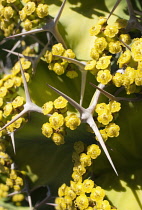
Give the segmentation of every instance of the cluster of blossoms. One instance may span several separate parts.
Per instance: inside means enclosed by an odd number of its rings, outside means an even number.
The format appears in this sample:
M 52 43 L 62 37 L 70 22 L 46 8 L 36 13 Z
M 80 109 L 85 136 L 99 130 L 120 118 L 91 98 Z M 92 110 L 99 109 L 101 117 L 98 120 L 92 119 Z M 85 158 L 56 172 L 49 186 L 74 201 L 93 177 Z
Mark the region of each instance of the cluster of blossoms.
M 58 196 L 60 196 L 55 199 L 56 207 L 54 207 L 58 210 L 67 210 L 65 209 L 72 210 L 95 210 L 99 209 L 104 210 L 115 210 L 111 206 L 107 200 L 105 200 L 105 191 L 99 186 L 95 185 L 94 181 L 90 179 L 83 179 L 83 176 L 86 172 L 86 168 L 88 168 L 92 163 L 92 159 L 95 159 L 100 155 L 101 151 L 97 145 L 95 144 L 90 145 L 86 149 L 83 142 L 79 141 L 74 144 L 75 153 L 74 151 L 73 154 L 73 158 L 74 164 L 72 177 L 74 181 L 70 181 L 70 186 L 68 186 L 64 183 L 58 190 Z M 85 149 L 87 150 L 85 154 Z
M 25 104 L 25 99 L 21 96 L 18 93 L 18 91 L 23 84 L 23 83 L 20 71 L 20 63 L 18 62 L 17 62 L 12 69 L 10 74 L 4 75 L 3 77 L 0 81 L 0 118 L 1 122 L 0 126 L 2 126 L 7 123 L 9 122 L 9 120 L 14 118 L 22 109 L 24 102 Z M 24 73 L 27 81 L 29 81 L 30 77 L 31 70 L 32 70 L 31 66 L 31 62 L 23 58 L 21 58 L 20 61 L 22 65 L 23 70 L 24 68 Z M 12 124 L 7 127 L 6 130 L 8 132 L 12 132 L 16 129 L 19 128 L 24 121 L 24 118 L 20 118 Z M 1 131 L 0 132 L 0 136 L 4 135 L 5 134 L 5 130 Z
M 80 120 L 75 113 L 69 114 L 68 116 L 67 111 L 67 105 L 68 101 L 64 98 L 61 96 L 54 100 L 54 102 L 50 101 L 45 103 L 42 108 L 43 112 L 44 115 L 51 114 L 52 114 L 49 118 L 49 122 L 43 124 L 42 129 L 42 133 L 48 138 L 52 137 L 51 138 L 54 142 L 56 145 L 64 144 L 64 140 L 65 130 L 66 127 L 70 128 L 71 130 L 75 130 L 80 124 Z
M 100 124 L 101 122 L 100 127 L 101 127 L 100 132 L 105 142 L 108 138 L 109 137 L 117 137 L 119 134 L 120 127 L 113 122 L 112 122 L 115 117 L 115 113 L 119 112 L 121 108 L 121 104 L 118 102 L 114 101 L 110 101 L 109 104 L 103 103 L 97 104 L 95 110 L 95 111 L 98 115 L 97 119 Z M 105 127 L 105 128 L 102 127 L 106 126 Z
M 132 40 L 129 34 L 125 32 L 125 28 L 127 24 L 127 21 L 122 19 L 117 19 L 115 23 L 111 25 L 107 25 L 106 18 L 101 17 L 98 22 L 98 23 L 93 26 L 90 30 L 90 34 L 97 37 L 94 42 L 94 46 L 91 50 L 90 55 L 92 59 L 86 65 L 84 69 L 89 71 L 96 76 L 97 81 L 105 85 L 111 82 L 117 87 L 124 86 L 126 90 L 127 94 L 133 93 L 140 92 L 141 88 L 140 87 L 142 83 L 141 75 L 142 67 L 142 53 L 141 49 L 142 45 L 142 38 L 137 38 Z M 115 62 L 121 70 L 117 72 L 113 75 L 114 70 L 111 64 Z M 114 56 L 117 55 L 117 57 Z
M 50 52 L 47 50 L 44 56 L 44 60 L 49 64 L 48 66 L 49 70 L 53 70 L 57 75 L 61 75 L 65 73 L 66 73 L 66 76 L 72 79 L 78 76 L 78 74 L 76 70 L 78 68 L 73 64 L 72 64 L 68 61 L 62 58 L 61 58 L 57 56 L 62 56 L 68 58 L 74 59 L 75 57 L 75 56 L 74 52 L 70 49 L 68 49 L 66 50 L 61 43 L 60 43 L 53 45 L 53 46 Z
M 18 193 L 19 192 L 20 192 L 23 187 L 24 183 L 23 182 L 23 174 L 22 176 L 21 172 L 14 170 L 16 169 L 11 169 L 11 164 L 12 166 L 13 162 L 9 155 L 6 152 L 6 147 L 5 142 L 6 140 L 1 139 L 0 142 L 0 173 L 4 175 L 2 176 L 5 176 L 5 183 L 0 183 L 0 198 L 5 198 L 9 195 L 8 194 L 14 191 L 17 192 L 17 194 L 12 196 L 12 201 L 16 203 L 15 204 L 19 206 L 21 201 L 24 199 L 24 195 Z M 15 196 L 19 196 L 19 200 L 17 199 L 16 201 Z M 21 195 L 23 196 L 21 198 L 20 194 Z
M 0 29 L 4 32 L 4 36 L 8 36 L 19 32 L 20 25 L 27 31 L 39 26 L 39 24 L 43 24 L 45 20 L 44 20 L 48 15 L 48 5 L 44 3 L 44 0 L 41 2 L 37 1 L 21 0 L 23 1 L 17 0 L 3 0 L 1 1 L 0 2 Z

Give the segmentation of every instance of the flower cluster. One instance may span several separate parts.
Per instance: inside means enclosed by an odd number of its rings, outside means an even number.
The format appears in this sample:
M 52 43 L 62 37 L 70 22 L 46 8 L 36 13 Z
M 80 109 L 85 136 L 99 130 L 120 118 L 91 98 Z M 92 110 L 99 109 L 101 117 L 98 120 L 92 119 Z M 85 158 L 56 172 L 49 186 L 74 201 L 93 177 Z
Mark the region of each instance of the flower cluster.
M 95 75 L 98 82 L 105 85 L 112 81 L 115 86 L 118 87 L 124 86 L 127 94 L 135 93 L 140 92 L 141 88 L 140 87 L 142 83 L 141 77 L 142 65 L 142 53 L 141 49 L 142 47 L 142 38 L 137 38 L 132 40 L 129 34 L 124 32 L 124 28 L 126 27 L 127 21 L 121 19 L 117 19 L 113 25 L 108 25 L 105 18 L 101 17 L 96 25 L 93 26 L 90 30 L 90 34 L 93 36 L 97 36 L 94 43 L 94 47 L 91 50 L 90 56 L 93 60 L 87 62 L 86 67 L 85 65 L 85 70 L 88 70 Z M 112 76 L 113 69 L 111 64 L 115 62 L 117 66 L 118 65 L 120 69 L 122 69 L 121 73 L 117 72 Z M 115 57 L 116 54 L 120 56 Z
M 68 116 L 67 111 L 67 100 L 61 96 L 53 101 L 46 102 L 43 106 L 42 109 L 44 115 L 51 114 L 52 114 L 49 118 L 49 122 L 43 124 L 42 127 L 42 134 L 46 136 L 48 138 L 52 137 L 51 138 L 54 142 L 57 145 L 64 144 L 64 140 L 65 130 L 66 127 L 70 128 L 71 130 L 75 130 L 80 124 L 80 120 L 75 113 L 69 114 Z
M 85 70 L 90 70 L 93 74 L 97 76 L 97 81 L 105 85 L 111 81 L 112 80 L 111 69 L 112 58 L 114 57 L 114 54 L 120 53 L 122 50 L 124 45 L 123 44 L 120 40 L 121 39 L 124 43 L 129 43 L 131 37 L 127 34 L 123 34 L 123 28 L 125 28 L 126 24 L 126 22 L 121 22 L 121 19 L 116 20 L 116 22 L 112 25 L 107 25 L 107 19 L 103 17 L 100 17 L 97 24 L 94 25 L 90 30 L 91 37 L 92 36 L 98 36 L 95 40 L 94 45 L 91 51 L 90 55 L 93 60 L 89 61 L 85 66 Z M 94 65 L 90 66 L 90 64 L 91 63 Z
M 112 122 L 115 117 L 115 113 L 119 112 L 121 108 L 121 104 L 118 102 L 114 101 L 110 101 L 109 104 L 103 103 L 97 104 L 95 110 L 95 111 L 98 115 L 97 119 L 100 124 L 101 122 L 100 128 L 101 126 L 100 132 L 104 141 L 105 141 L 109 138 L 107 137 L 117 137 L 119 135 L 120 127 L 113 122 Z
M 133 40 L 131 46 L 131 50 L 127 50 L 123 52 L 120 56 L 118 60 L 119 68 L 123 68 L 124 70 L 124 72 L 123 73 L 117 72 L 115 74 L 112 78 L 112 81 L 116 87 L 119 87 L 124 86 L 126 90 L 127 94 L 135 93 L 140 92 L 141 88 L 140 87 L 142 84 L 142 54 L 141 50 L 142 44 L 142 38 L 138 38 Z
M 48 15 L 48 6 L 43 0 L 41 4 L 39 1 L 28 1 L 22 0 L 24 1 L 10 0 L 4 0 L 0 2 L 0 18 L 1 22 L 0 25 L 0 29 L 4 32 L 4 36 L 8 36 L 12 34 L 19 33 L 20 31 L 20 24 L 26 31 L 30 30 L 39 26 L 39 24 L 43 24 L 45 20 L 45 19 Z
M 92 210 L 97 209 L 108 210 L 112 210 L 111 206 L 107 200 L 105 200 L 105 192 L 100 186 L 96 186 L 93 180 L 89 179 L 84 179 L 83 181 L 83 176 L 86 172 L 86 170 L 92 163 L 92 159 L 95 159 L 100 155 L 101 151 L 97 145 L 93 144 L 85 148 L 84 142 L 80 141 L 74 144 L 75 153 L 74 151 L 73 154 L 73 158 L 74 164 L 72 176 L 73 180 L 70 181 L 70 186 L 68 186 L 64 183 L 58 190 L 58 196 L 60 196 L 55 199 L 56 207 L 54 207 L 58 210 L 67 210 L 65 209 L 72 210 Z M 85 149 L 87 150 L 85 154 Z
M 12 69 L 10 74 L 4 75 L 2 79 L 0 81 L 0 116 L 1 122 L 0 126 L 2 126 L 7 123 L 10 121 L 8 120 L 15 118 L 15 117 L 23 108 L 24 102 L 25 104 L 25 99 L 21 96 L 18 93 L 19 88 L 23 85 L 23 81 L 21 76 L 20 67 L 20 63 L 18 62 L 17 62 Z M 21 58 L 20 60 L 23 70 L 24 68 L 24 72 L 27 82 L 29 81 L 32 68 L 31 67 L 31 62 L 26 60 L 25 58 Z M 20 118 L 6 128 L 6 130 L 8 133 L 13 131 L 21 126 L 21 124 L 25 121 L 24 118 Z M 0 132 L 0 136 L 6 135 L 5 134 L 5 130 L 4 130 Z
M 68 61 L 65 59 L 56 56 L 62 56 L 68 58 L 74 59 L 75 57 L 75 56 L 74 52 L 70 49 L 68 49 L 66 50 L 61 43 L 59 43 L 54 45 L 53 46 L 51 50 L 52 51 L 47 50 L 44 56 L 44 60 L 49 64 L 48 66 L 49 70 L 53 70 L 57 75 L 61 75 L 65 73 L 66 73 L 66 76 L 72 79 L 78 76 L 78 74 L 76 70 L 77 67 L 73 64 L 72 64 Z

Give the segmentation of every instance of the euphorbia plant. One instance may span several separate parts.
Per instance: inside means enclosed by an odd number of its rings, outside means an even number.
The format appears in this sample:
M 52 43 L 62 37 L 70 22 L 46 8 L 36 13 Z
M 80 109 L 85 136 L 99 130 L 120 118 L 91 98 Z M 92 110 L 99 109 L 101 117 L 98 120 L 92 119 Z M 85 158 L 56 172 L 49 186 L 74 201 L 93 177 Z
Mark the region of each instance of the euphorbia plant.
M 0 4 L 0 14 L 1 42 L 2 48 L 1 55 L 0 106 L 1 127 L 0 132 L 0 168 L 1 172 L 0 197 L 0 209 L 55 209 L 59 210 L 72 209 L 82 210 L 137 209 L 142 209 L 141 198 L 141 104 L 142 66 L 142 42 L 141 33 L 142 29 L 141 20 L 141 1 L 134 2 L 121 0 L 116 2 L 112 1 L 89 2 L 83 1 L 74 2 L 70 1 L 27 1 L 2 0 Z

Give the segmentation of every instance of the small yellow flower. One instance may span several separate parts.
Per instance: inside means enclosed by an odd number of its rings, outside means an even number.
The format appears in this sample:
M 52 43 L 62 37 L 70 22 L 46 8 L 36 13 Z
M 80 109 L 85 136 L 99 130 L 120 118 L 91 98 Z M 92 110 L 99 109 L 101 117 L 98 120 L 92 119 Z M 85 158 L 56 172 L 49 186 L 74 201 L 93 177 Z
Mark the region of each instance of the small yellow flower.
M 114 101 L 110 101 L 109 104 L 109 108 L 112 114 L 113 113 L 118 112 L 121 108 L 121 104 L 118 102 Z
M 2 113 L 6 116 L 9 116 L 12 112 L 13 110 L 12 103 L 8 103 L 4 106 L 3 110 L 4 112 Z
M 3 86 L 4 87 L 0 87 L 0 96 L 2 99 L 5 95 L 6 97 L 7 92 L 8 92 L 7 88 Z
M 107 25 L 104 32 L 104 35 L 110 38 L 111 38 L 115 37 L 118 33 L 119 31 L 117 25 Z
M 53 107 L 53 102 L 51 101 L 47 102 L 42 106 L 42 111 L 44 115 L 46 115 L 52 113 L 54 106 Z
M 83 153 L 81 153 L 80 156 L 80 161 L 81 163 L 84 167 L 89 166 L 92 164 L 91 160 L 90 155 Z
M 115 86 L 117 87 L 121 87 L 123 84 L 123 79 L 124 75 L 119 72 L 117 72 L 112 78 L 112 80 Z
M 119 68 L 122 68 L 131 61 L 131 52 L 128 50 L 125 51 L 125 52 L 121 54 L 117 62 L 119 64 Z
M 103 200 L 105 195 L 105 191 L 99 186 L 97 186 L 97 187 L 92 189 L 90 196 L 91 199 L 96 202 L 101 201 Z
M 65 67 L 60 63 L 55 63 L 53 66 L 53 70 L 57 75 L 61 75 L 64 74 L 65 70 Z
M 101 153 L 101 151 L 98 145 L 94 144 L 90 145 L 87 147 L 87 153 L 92 159 L 96 159 Z
M 97 120 L 104 125 L 110 124 L 108 123 L 111 122 L 113 118 L 112 114 L 108 111 L 106 112 L 105 112 L 97 117 Z
M 95 25 L 91 27 L 89 31 L 91 36 L 95 36 L 99 34 L 101 31 L 102 26 L 99 24 L 95 24 Z
M 36 12 L 39 18 L 43 18 L 47 16 L 48 14 L 48 5 L 46 4 L 39 4 L 37 8 L 36 7 Z
M 57 55 L 62 56 L 65 51 L 65 50 L 62 44 L 60 43 L 53 45 L 52 49 L 52 53 L 53 55 Z
M 105 69 L 109 67 L 107 66 L 109 66 L 111 61 L 110 61 L 112 56 L 104 56 L 100 58 L 99 59 L 96 64 L 96 68 L 99 69 Z
M 70 79 L 74 79 L 74 78 L 78 77 L 78 73 L 77 72 L 73 70 L 69 70 L 68 72 L 67 70 L 66 76 L 70 78 Z
M 32 27 L 32 22 L 28 19 L 27 19 L 23 22 L 24 24 L 24 26 L 23 26 L 26 31 L 27 31 L 31 30 L 33 26 Z
M 62 109 L 66 107 L 68 103 L 68 102 L 64 97 L 60 96 L 54 101 L 54 105 L 55 109 Z
M 53 57 L 51 52 L 47 50 L 44 56 L 45 57 L 45 61 L 48 63 L 51 63 L 53 58 Z
M 121 40 L 128 45 L 131 43 L 131 38 L 129 34 L 121 34 L 119 37 L 120 41 Z M 121 45 L 125 47 L 125 46 L 122 42 Z
M 17 96 L 12 102 L 12 104 L 13 108 L 17 108 L 22 106 L 24 103 L 24 98 L 20 96 Z
M 70 49 L 69 49 L 65 50 L 65 52 L 63 54 L 63 56 L 69 58 L 74 59 L 75 57 L 75 53 Z M 66 61 L 64 58 L 63 61 Z M 68 60 L 68 62 L 69 62 L 69 61 Z
M 95 60 L 97 61 L 99 59 L 100 55 L 98 51 L 97 52 L 96 48 L 92 48 L 90 53 L 90 57 Z
M 27 16 L 29 16 L 35 11 L 36 7 L 35 3 L 30 1 L 27 3 L 26 4 L 23 9 Z
M 78 127 L 76 126 L 79 126 L 81 122 L 79 117 L 77 117 L 77 115 L 73 113 L 69 115 L 65 118 L 65 123 L 66 127 L 71 128 L 69 129 L 74 130 Z
M 14 13 L 14 11 L 11 6 L 6 6 L 8 7 L 4 7 L 4 13 L 3 14 L 6 20 L 7 19 L 8 20 L 13 17 Z
M 62 125 L 63 127 L 64 122 L 64 118 L 62 114 L 58 114 L 56 111 L 49 119 L 50 124 L 52 128 L 56 130 L 60 128 Z
M 89 203 L 87 196 L 84 194 L 79 195 L 76 199 L 75 202 L 75 203 L 80 210 L 83 210 L 88 207 Z
M 142 70 L 136 70 L 135 80 L 135 84 L 138 86 L 141 86 L 142 84 Z
M 58 196 L 61 197 L 65 195 L 65 190 L 67 186 L 65 183 L 61 185 L 58 189 Z
M 51 123 L 44 123 L 42 126 L 42 134 L 46 136 L 48 138 L 50 138 L 53 132 L 53 130 L 50 124 Z
M 51 138 L 56 145 L 60 145 L 65 143 L 64 138 L 64 136 L 62 134 L 58 133 L 53 133 L 51 137 Z
M 120 127 L 114 123 L 110 123 L 110 124 L 106 126 L 106 130 L 108 137 L 117 137 L 119 135 Z
M 85 179 L 83 182 L 84 189 L 85 193 L 91 193 L 92 190 L 94 186 L 94 181 L 93 181 L 89 179 Z
M 96 61 L 94 60 L 90 60 L 92 61 L 88 61 L 86 64 L 85 68 L 83 69 L 88 70 L 93 70 L 97 68 L 95 68 L 96 66 Z
M 122 49 L 120 41 L 116 41 L 114 42 L 110 42 L 109 45 L 109 52 L 113 54 L 116 54 L 122 51 Z
M 103 37 L 98 37 L 100 38 L 96 38 L 94 45 L 94 47 L 96 50 L 97 51 L 99 52 L 97 53 L 102 53 L 106 48 L 108 44 L 107 43 L 106 39 Z
M 101 83 L 105 85 L 109 83 L 111 81 L 112 77 L 112 76 L 109 70 L 100 70 L 97 75 L 97 80 L 100 84 Z

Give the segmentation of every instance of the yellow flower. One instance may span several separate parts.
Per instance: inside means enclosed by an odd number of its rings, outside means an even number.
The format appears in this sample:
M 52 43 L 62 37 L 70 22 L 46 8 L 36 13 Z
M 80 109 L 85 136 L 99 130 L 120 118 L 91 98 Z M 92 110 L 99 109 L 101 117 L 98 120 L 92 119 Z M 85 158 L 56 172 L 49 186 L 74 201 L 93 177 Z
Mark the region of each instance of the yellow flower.
M 28 19 L 27 18 L 24 22 L 24 28 L 27 32 L 28 31 L 32 29 L 32 22 Z
M 131 43 L 131 38 L 129 34 L 121 34 L 119 37 L 120 41 L 121 40 L 128 45 Z M 122 42 L 121 45 L 125 47 L 125 46 Z
M 89 31 L 91 36 L 95 36 L 99 34 L 101 31 L 102 26 L 99 24 L 95 24 L 95 25 L 91 27 Z
M 111 38 L 115 37 L 118 33 L 119 31 L 117 25 L 107 25 L 104 31 L 104 35 Z
M 119 72 L 117 72 L 112 78 L 112 80 L 115 86 L 117 87 L 121 87 L 123 84 L 123 79 L 124 75 Z
M 113 54 L 114 54 L 118 53 L 122 51 L 122 49 L 120 41 L 116 41 L 114 42 L 110 42 L 109 45 L 109 52 Z
M 53 130 L 50 124 L 51 123 L 44 123 L 42 126 L 42 134 L 46 136 L 48 138 L 50 138 L 53 132 Z
M 100 115 L 108 110 L 108 105 L 105 103 L 99 103 L 101 104 L 97 104 L 95 110 L 96 114 L 97 112 L 99 116 Z
M 2 113 L 6 116 L 9 116 L 12 112 L 13 110 L 12 103 L 8 103 L 4 106 L 3 110 L 4 112 Z
M 89 203 L 87 196 L 84 194 L 79 195 L 76 199 L 75 202 L 75 203 L 80 210 L 83 210 L 88 207 Z
M 70 79 L 74 79 L 74 78 L 78 77 L 78 73 L 77 72 L 73 70 L 69 70 L 68 72 L 67 70 L 66 76 L 70 78 Z
M 62 44 L 60 43 L 53 45 L 52 49 L 52 53 L 53 55 L 57 55 L 62 56 L 65 51 L 65 50 Z
M 96 66 L 96 61 L 94 60 L 90 60 L 92 61 L 88 61 L 86 64 L 85 68 L 83 69 L 88 70 L 93 70 L 97 68 L 95 68 Z
M 113 118 L 112 114 L 108 111 L 106 112 L 105 112 L 97 117 L 97 120 L 104 125 L 110 124 L 108 123 L 111 122 Z
M 26 4 L 23 9 L 27 16 L 29 16 L 35 11 L 36 7 L 35 3 L 30 1 L 27 3 Z
M 0 96 L 2 99 L 5 95 L 6 97 L 6 95 L 8 91 L 6 87 L 0 87 Z
M 106 130 L 108 137 L 117 137 L 119 135 L 120 127 L 114 123 L 110 123 L 110 124 L 106 126 Z
M 11 6 L 6 6 L 8 7 L 4 7 L 4 13 L 3 14 L 6 20 L 7 19 L 8 20 L 13 17 L 14 13 L 14 11 Z
M 44 56 L 45 57 L 45 61 L 48 63 L 51 63 L 53 58 L 53 57 L 51 52 L 47 50 Z
M 51 137 L 51 138 L 56 145 L 60 145 L 65 143 L 64 138 L 64 136 L 62 134 L 58 133 L 53 133 Z
M 83 153 L 81 153 L 80 156 L 80 161 L 81 163 L 84 167 L 89 166 L 92 164 L 91 160 L 90 155 Z
M 65 191 L 66 187 L 67 187 L 65 183 L 61 185 L 58 189 L 58 196 L 61 197 L 65 195 Z
M 119 64 L 119 68 L 122 68 L 131 61 L 131 52 L 128 50 L 125 51 L 125 52 L 121 54 L 117 62 Z
M 53 106 L 53 102 L 51 101 L 47 102 L 42 106 L 42 111 L 44 115 L 46 115 L 52 113 L 54 107 Z
M 90 54 L 91 58 L 92 58 L 97 61 L 99 59 L 100 55 L 96 49 L 97 48 L 92 48 Z
M 109 70 L 100 70 L 97 75 L 97 80 L 100 84 L 101 83 L 105 85 L 108 84 L 111 80 L 112 79 L 112 75 L 111 75 Z
M 55 109 L 62 109 L 66 107 L 68 103 L 68 102 L 64 97 L 60 96 L 54 101 L 54 105 Z
M 94 186 L 94 181 L 93 181 L 89 179 L 85 179 L 83 182 L 84 189 L 85 193 L 91 193 L 92 190 Z
M 50 124 L 52 128 L 56 130 L 60 128 L 62 125 L 63 127 L 64 122 L 64 118 L 62 114 L 58 114 L 56 111 L 49 119 Z
M 90 196 L 91 199 L 96 202 L 101 201 L 103 200 L 105 195 L 105 191 L 99 186 L 97 186 L 97 187 L 92 189 Z
M 92 159 L 96 159 L 101 153 L 101 151 L 98 145 L 94 144 L 90 145 L 87 147 L 87 153 Z
M 43 18 L 47 16 L 48 14 L 48 5 L 46 4 L 39 4 L 37 8 L 36 7 L 36 12 L 39 18 Z
M 61 75 L 64 74 L 65 70 L 65 68 L 62 64 L 58 63 L 55 63 L 53 66 L 53 70 L 57 75 Z
M 17 96 L 12 102 L 13 109 L 14 108 L 21 107 L 24 103 L 24 98 L 20 96 Z
M 101 53 L 106 49 L 107 45 L 107 42 L 105 38 L 103 37 L 99 37 L 101 38 L 96 38 L 94 45 L 94 47 L 96 50 L 97 51 L 99 52 L 97 53 Z
M 109 104 L 109 108 L 111 112 L 111 113 L 118 112 L 121 108 L 121 104 L 118 102 L 114 101 L 110 101 Z
M 138 86 L 141 86 L 142 84 L 142 70 L 136 70 L 135 80 L 135 84 Z
M 69 129 L 74 130 L 78 127 L 76 126 L 79 126 L 81 122 L 80 119 L 81 118 L 78 118 L 76 114 L 73 113 L 69 115 L 65 118 L 65 123 L 66 127 L 71 128 Z
M 98 201 L 96 205 L 96 208 L 102 210 L 112 210 L 110 205 L 108 201 L 106 200 L 102 200 L 104 201 Z
M 112 56 L 104 56 L 100 58 L 99 59 L 96 64 L 96 68 L 99 69 L 104 69 L 108 68 L 109 64 L 110 66 L 110 61 Z

